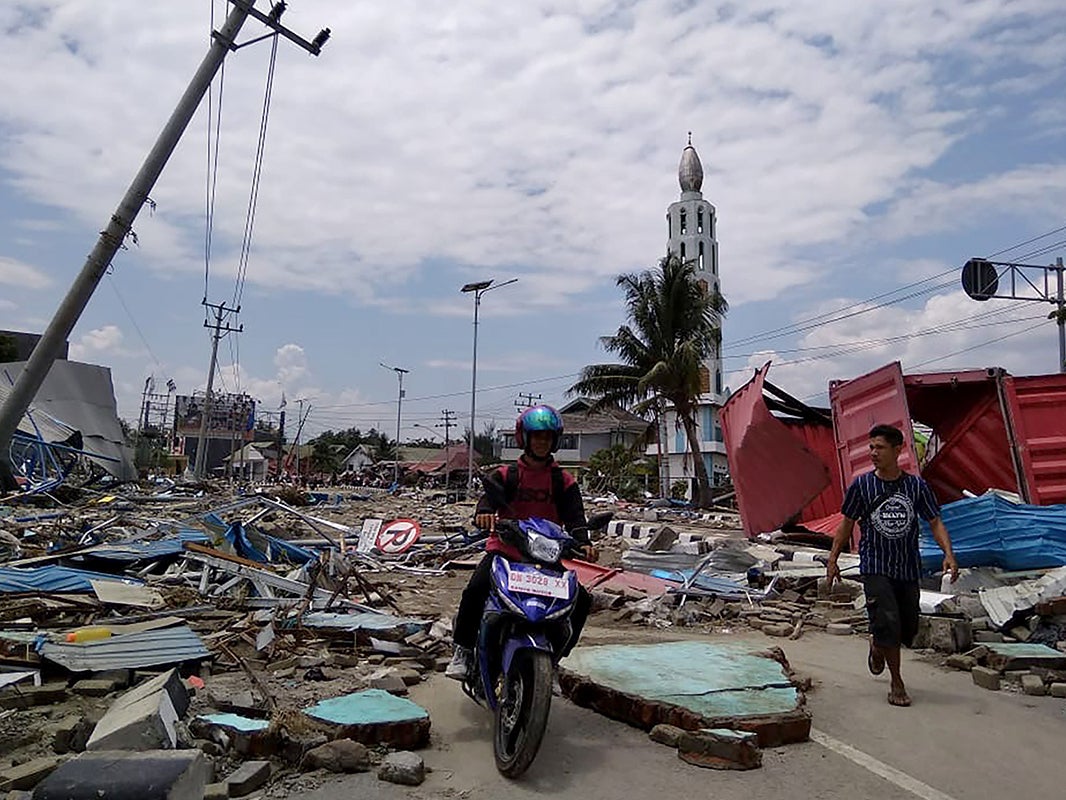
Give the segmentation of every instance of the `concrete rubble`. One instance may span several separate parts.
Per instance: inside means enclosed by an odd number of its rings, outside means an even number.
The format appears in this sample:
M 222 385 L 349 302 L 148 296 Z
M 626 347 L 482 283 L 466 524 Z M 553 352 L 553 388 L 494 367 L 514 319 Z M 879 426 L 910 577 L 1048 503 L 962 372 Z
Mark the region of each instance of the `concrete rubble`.
M 333 773 L 376 772 L 382 780 L 417 786 L 429 770 L 415 750 L 430 745 L 431 715 L 405 696 L 446 667 L 451 650 L 451 621 L 463 586 L 482 553 L 483 537 L 470 526 L 473 506 L 439 491 L 405 488 L 396 493 L 364 488 L 325 495 L 272 486 L 241 495 L 212 484 L 180 485 L 131 484 L 109 492 L 68 490 L 59 505 L 39 496 L 0 503 L 0 645 L 0 787 L 58 797 L 75 775 L 91 774 L 105 760 L 116 765 L 115 791 L 162 797 L 237 797 L 300 780 L 303 789 Z M 789 693 L 781 708 L 676 710 L 673 701 L 644 691 L 636 719 L 622 714 L 597 682 L 568 665 L 592 647 L 577 649 L 559 679 L 571 700 L 650 731 L 651 739 L 677 749 L 680 760 L 702 767 L 748 769 L 761 765 L 761 748 L 805 739 L 811 722 L 804 700 L 804 682 L 794 676 L 779 645 L 818 632 L 851 637 L 867 633 L 865 602 L 855 556 L 841 556 L 844 580 L 830 589 L 825 582 L 826 537 L 782 532 L 746 539 L 737 512 L 725 507 L 701 513 L 679 504 L 628 504 L 609 496 L 585 498 L 588 513 L 612 509 L 616 519 L 599 538 L 600 564 L 572 563 L 594 600 L 593 624 L 619 634 L 647 628 L 664 638 L 673 630 L 727 644 L 737 634 L 761 632 L 776 677 L 744 690 L 765 700 Z M 966 571 L 956 587 L 926 586 L 919 642 L 952 668 L 970 671 L 977 686 L 1056 698 L 1066 696 L 1066 602 L 1043 572 L 1011 573 L 981 568 Z M 1036 582 L 1040 591 L 1013 592 L 1033 602 L 996 622 L 981 600 L 984 591 Z M 422 534 L 399 554 L 379 550 L 374 536 L 389 520 L 418 519 Z M 135 788 L 140 763 L 168 764 L 171 785 Z

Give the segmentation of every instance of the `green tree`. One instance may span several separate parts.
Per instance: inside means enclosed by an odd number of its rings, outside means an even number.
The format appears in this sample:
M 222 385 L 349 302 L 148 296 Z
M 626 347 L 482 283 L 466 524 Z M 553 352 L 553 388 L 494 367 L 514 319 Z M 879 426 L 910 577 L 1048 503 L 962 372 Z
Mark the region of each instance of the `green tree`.
M 317 438 L 313 444 L 311 460 L 313 468 L 319 472 L 326 473 L 332 473 L 338 471 L 340 466 L 340 461 L 343 456 L 338 454 L 334 444 Z
M 598 450 L 590 455 L 585 479 L 589 491 L 597 495 L 609 491 L 624 499 L 634 501 L 640 499 L 648 478 L 654 475 L 655 471 L 652 465 L 643 456 L 643 446 L 639 444 L 629 448 L 622 444 L 616 444 L 610 447 Z
M 12 337 L 7 335 L 0 335 L 0 363 L 8 363 L 18 360 L 18 349 L 16 340 Z
M 614 404 L 632 408 L 635 413 L 658 412 L 669 406 L 676 412 L 677 424 L 685 430 L 694 464 L 698 490 L 697 504 L 706 507 L 712 503 L 710 482 L 700 448 L 696 419 L 701 383 L 701 367 L 720 342 L 720 317 L 728 310 L 725 299 L 696 277 L 695 262 L 682 260 L 669 251 L 655 269 L 618 276 L 616 283 L 624 291 L 628 321 L 614 334 L 600 338 L 603 349 L 618 356 L 619 363 L 587 365 L 569 392 L 596 398 L 595 408 Z

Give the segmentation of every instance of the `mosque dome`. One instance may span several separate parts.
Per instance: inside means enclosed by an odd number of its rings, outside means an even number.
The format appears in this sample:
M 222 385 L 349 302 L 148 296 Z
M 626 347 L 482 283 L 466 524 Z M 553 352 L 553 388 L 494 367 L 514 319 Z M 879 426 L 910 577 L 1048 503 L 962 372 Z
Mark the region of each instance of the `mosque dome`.
M 703 168 L 697 152 L 691 142 L 691 133 L 688 144 L 683 150 L 680 161 L 678 171 L 679 182 L 682 192 L 699 192 L 702 186 L 703 176 Z

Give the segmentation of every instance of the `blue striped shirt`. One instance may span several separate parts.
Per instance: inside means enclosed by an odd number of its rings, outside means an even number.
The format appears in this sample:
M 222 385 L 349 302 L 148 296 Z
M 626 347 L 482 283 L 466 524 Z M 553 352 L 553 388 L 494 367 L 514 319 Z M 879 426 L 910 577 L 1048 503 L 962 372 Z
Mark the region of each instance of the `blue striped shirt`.
M 861 533 L 859 548 L 861 574 L 877 574 L 904 581 L 917 581 L 920 576 L 919 531 L 918 517 L 928 521 L 940 516 L 939 505 L 929 485 L 919 477 L 905 472 L 895 481 L 884 481 L 872 471 L 857 477 L 848 488 L 842 508 L 844 516 L 859 523 Z

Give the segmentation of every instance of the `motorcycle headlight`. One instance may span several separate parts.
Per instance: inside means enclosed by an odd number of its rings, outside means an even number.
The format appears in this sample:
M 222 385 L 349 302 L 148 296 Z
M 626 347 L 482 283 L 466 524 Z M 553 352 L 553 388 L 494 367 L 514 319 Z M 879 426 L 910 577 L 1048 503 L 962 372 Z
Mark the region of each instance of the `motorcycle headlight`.
M 535 560 L 550 563 L 554 563 L 559 560 L 562 552 L 562 543 L 557 540 L 534 533 L 528 531 L 527 536 L 529 554 Z

